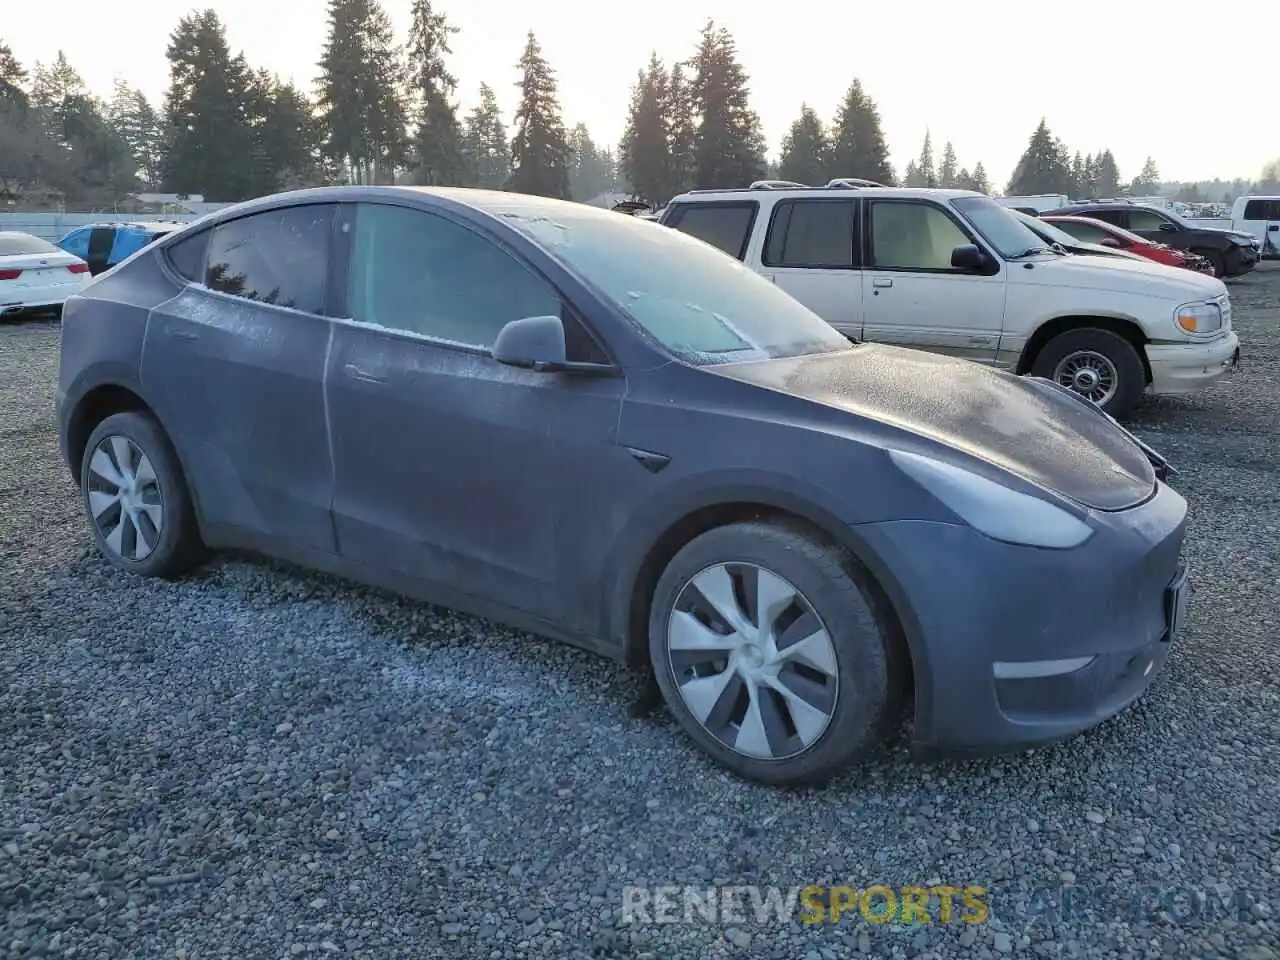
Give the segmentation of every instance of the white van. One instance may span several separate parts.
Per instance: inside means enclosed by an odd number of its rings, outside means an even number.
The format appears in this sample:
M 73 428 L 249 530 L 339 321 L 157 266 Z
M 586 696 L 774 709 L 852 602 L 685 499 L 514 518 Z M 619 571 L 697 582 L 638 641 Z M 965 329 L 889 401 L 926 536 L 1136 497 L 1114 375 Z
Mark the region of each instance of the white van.
M 1239 364 L 1239 347 L 1226 288 L 1219 279 L 1156 264 L 1057 253 L 989 197 L 969 191 L 898 188 L 834 189 L 760 189 L 692 191 L 672 199 L 660 222 L 709 242 L 767 277 L 851 338 L 916 347 L 1052 378 L 1096 402 L 1114 416 L 1123 416 L 1147 390 L 1160 394 L 1188 393 L 1216 380 Z

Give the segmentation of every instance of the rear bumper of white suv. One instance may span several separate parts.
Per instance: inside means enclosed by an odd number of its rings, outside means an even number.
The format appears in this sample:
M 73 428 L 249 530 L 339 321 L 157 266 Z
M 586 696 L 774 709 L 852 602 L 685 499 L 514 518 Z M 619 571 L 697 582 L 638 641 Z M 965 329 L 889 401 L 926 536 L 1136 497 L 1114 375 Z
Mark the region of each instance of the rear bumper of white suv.
M 1151 372 L 1151 392 L 1158 395 L 1190 393 L 1225 376 L 1238 366 L 1240 352 L 1238 335 L 1232 330 L 1227 335 L 1206 343 L 1169 345 L 1148 344 L 1145 349 Z

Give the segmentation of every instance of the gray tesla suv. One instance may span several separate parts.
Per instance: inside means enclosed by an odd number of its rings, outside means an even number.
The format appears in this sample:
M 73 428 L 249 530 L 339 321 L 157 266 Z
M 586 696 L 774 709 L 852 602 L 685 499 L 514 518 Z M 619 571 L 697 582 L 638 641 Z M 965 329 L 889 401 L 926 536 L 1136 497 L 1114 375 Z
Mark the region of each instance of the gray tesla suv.
M 233 206 L 144 248 L 65 305 L 58 404 L 60 438 L 98 548 L 115 567 L 143 575 L 178 576 L 216 547 L 250 549 L 560 638 L 648 670 L 684 731 L 707 753 L 743 775 L 773 784 L 823 780 L 881 742 L 913 693 L 915 743 L 948 751 L 1008 750 L 1072 735 L 1125 708 L 1160 671 L 1185 610 L 1185 500 L 1165 483 L 1169 465 L 1103 413 L 1054 385 L 919 351 L 850 342 L 768 281 L 700 240 L 607 210 L 510 193 L 352 186 L 294 192 Z

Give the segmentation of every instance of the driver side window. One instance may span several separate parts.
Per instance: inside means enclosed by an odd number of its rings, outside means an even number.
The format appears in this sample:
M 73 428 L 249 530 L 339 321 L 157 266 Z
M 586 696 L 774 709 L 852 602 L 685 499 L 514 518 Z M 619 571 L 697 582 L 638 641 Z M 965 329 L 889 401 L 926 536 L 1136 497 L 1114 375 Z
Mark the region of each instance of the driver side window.
M 358 204 L 353 232 L 348 310 L 355 321 L 474 347 L 491 348 L 504 324 L 525 317 L 562 314 L 558 291 L 490 239 L 446 218 L 410 208 L 383 204 Z
M 1170 222 L 1156 211 L 1135 209 L 1128 212 L 1128 229 L 1135 231 L 1156 231 L 1161 229 L 1163 225 Z
M 929 203 L 897 201 L 872 201 L 869 205 L 871 243 L 870 266 L 893 269 L 954 272 L 951 261 L 953 249 L 973 242 L 955 222 L 939 208 Z

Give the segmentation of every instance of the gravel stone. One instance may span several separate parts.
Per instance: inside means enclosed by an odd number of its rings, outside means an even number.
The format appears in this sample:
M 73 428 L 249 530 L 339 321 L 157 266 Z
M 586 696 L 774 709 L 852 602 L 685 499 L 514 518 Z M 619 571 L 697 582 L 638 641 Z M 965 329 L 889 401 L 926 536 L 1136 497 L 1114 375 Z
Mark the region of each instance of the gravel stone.
M 1194 589 L 1188 624 L 1164 675 L 1132 709 L 1090 733 L 1019 756 L 928 765 L 911 762 L 901 742 L 821 790 L 773 790 L 741 782 L 702 756 L 661 711 L 638 716 L 641 678 L 571 648 L 344 582 L 244 556 L 222 556 L 178 583 L 138 580 L 111 570 L 92 549 L 76 491 L 57 452 L 53 410 L 59 329 L 49 322 L 0 323 L 0 736 L 0 954 L 10 958 L 289 957 L 667 960 L 881 957 L 1275 957 L 1280 878 L 1280 643 L 1280 271 L 1270 266 L 1230 284 L 1245 362 L 1234 378 L 1198 395 L 1144 401 L 1131 426 L 1183 471 L 1177 484 L 1192 506 L 1188 543 Z M 992 915 L 986 924 L 868 924 L 852 914 L 836 924 L 757 923 L 751 915 L 715 923 L 626 923 L 622 888 L 635 885 L 917 885 L 929 880 L 986 887 Z M 1166 897 L 1134 912 L 1131 901 L 1147 887 Z M 1091 911 L 1063 908 L 1078 893 Z

